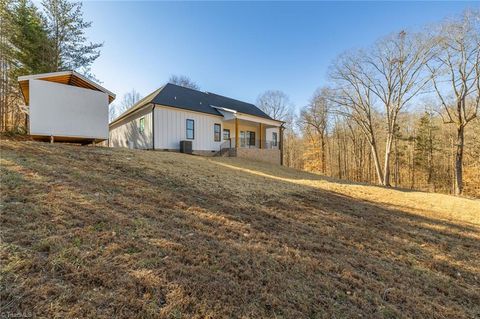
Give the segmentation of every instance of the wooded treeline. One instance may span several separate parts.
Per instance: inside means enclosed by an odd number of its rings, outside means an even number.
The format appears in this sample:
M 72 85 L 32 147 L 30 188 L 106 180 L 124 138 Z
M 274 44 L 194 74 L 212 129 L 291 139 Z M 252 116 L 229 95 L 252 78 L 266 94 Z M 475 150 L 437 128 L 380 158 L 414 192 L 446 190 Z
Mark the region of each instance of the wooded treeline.
M 427 111 L 424 113 L 418 112 L 402 115 L 399 120 L 399 125 L 393 142 L 392 153 L 390 160 L 391 169 L 390 174 L 391 186 L 412 189 L 455 194 L 456 131 L 454 127 L 443 124 L 441 117 L 433 113 Z M 357 124 L 345 118 L 333 117 L 333 126 L 325 135 L 323 149 L 320 135 L 309 128 L 305 128 L 306 134 L 303 138 L 297 135 L 287 137 L 285 145 L 285 161 L 286 165 L 293 167 L 321 173 L 325 175 L 357 182 L 363 182 L 379 184 L 371 148 L 367 139 Z M 465 144 L 463 160 L 463 191 L 465 195 L 480 197 L 480 121 L 476 118 L 465 132 Z M 376 135 L 376 140 L 379 145 L 385 145 L 386 137 L 384 132 L 380 131 Z M 379 155 L 381 162 L 384 155 Z
M 341 54 L 331 65 L 326 85 L 314 92 L 309 105 L 302 108 L 299 114 L 281 118 L 288 123 L 284 143 L 284 161 L 286 165 L 352 181 L 375 183 L 386 186 L 480 196 L 480 122 L 478 116 L 480 97 L 480 12 L 470 10 L 455 18 L 444 21 L 420 32 L 402 31 L 379 40 L 371 46 Z M 275 114 L 259 102 L 258 105 L 271 114 Z
M 0 131 L 24 131 L 27 111 L 23 101 L 17 80 L 18 76 L 67 70 L 76 70 L 89 77 L 93 77 L 89 70 L 90 65 L 100 54 L 101 43 L 88 43 L 85 34 L 85 29 L 90 27 L 92 23 L 83 21 L 81 3 L 64 0 L 45 0 L 41 2 L 42 12 L 30 0 L 0 0 Z

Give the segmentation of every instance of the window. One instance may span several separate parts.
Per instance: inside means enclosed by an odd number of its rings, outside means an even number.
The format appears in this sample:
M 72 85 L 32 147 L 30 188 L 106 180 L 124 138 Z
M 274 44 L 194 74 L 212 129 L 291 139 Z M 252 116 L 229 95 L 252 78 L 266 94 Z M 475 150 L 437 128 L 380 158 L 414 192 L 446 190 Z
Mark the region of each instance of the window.
M 230 138 L 230 129 L 224 129 L 223 132 L 223 139 L 225 140 L 229 140 Z
M 245 131 L 240 131 L 240 145 L 241 147 L 245 147 L 246 142 L 245 139 Z
M 221 125 L 219 124 L 214 124 L 214 141 L 216 142 L 220 142 L 221 140 Z
M 272 146 L 277 146 L 278 136 L 277 137 L 277 132 L 272 132 Z
M 143 133 L 145 128 L 145 117 L 141 117 L 143 118 L 140 118 L 139 123 L 139 133 Z
M 251 146 L 255 146 L 256 144 L 255 136 L 255 132 L 251 131 L 249 131 L 248 133 L 247 131 L 248 145 Z
M 256 145 L 255 132 L 251 131 L 241 131 L 240 134 L 240 146 L 243 147 L 247 147 L 254 146 Z
M 187 119 L 186 122 L 186 138 L 189 139 L 194 139 L 194 120 L 190 119 Z

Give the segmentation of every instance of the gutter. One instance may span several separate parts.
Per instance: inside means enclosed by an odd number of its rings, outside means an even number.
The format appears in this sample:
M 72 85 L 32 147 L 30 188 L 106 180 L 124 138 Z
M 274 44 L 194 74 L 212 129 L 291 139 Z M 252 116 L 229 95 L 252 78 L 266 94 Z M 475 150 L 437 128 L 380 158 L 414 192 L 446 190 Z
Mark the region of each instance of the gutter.
M 154 112 L 155 108 L 155 104 L 153 102 L 152 105 L 153 103 L 152 110 L 152 122 L 151 120 L 152 124 L 152 150 L 155 150 L 155 131 L 154 126 L 155 128 L 154 123 L 155 123 L 154 120 L 155 113 Z

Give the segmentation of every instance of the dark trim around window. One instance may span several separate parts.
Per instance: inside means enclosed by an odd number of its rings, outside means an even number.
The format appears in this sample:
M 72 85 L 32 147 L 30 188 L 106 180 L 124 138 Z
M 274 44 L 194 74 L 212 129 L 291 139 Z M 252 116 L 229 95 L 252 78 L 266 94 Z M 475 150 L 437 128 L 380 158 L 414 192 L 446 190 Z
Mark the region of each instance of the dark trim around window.
M 251 146 L 255 146 L 256 144 L 256 139 L 255 132 L 253 131 L 249 131 L 247 132 L 248 138 L 248 145 Z
M 145 118 L 144 116 L 140 118 L 139 121 L 139 133 L 144 133 L 145 127 Z
M 215 123 L 214 126 L 214 141 L 216 142 L 220 142 L 222 135 L 221 137 L 222 132 L 221 128 L 221 124 Z
M 192 139 L 192 141 L 195 137 L 195 124 L 193 119 L 187 119 L 186 122 L 186 139 Z M 189 127 L 189 124 L 191 124 L 191 127 Z

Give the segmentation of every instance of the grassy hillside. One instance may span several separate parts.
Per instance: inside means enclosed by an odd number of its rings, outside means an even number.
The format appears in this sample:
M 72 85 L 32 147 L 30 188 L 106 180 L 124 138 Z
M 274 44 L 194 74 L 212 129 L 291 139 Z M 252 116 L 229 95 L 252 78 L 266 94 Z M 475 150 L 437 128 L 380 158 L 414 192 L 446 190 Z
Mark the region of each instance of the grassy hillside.
M 392 318 L 405 317 L 428 318 L 479 318 L 480 312 L 480 202 L 443 195 L 385 189 L 379 187 L 350 184 L 295 170 L 231 158 L 208 158 L 172 153 L 85 147 L 27 142 L 1 141 L 1 313 L 30 313 L 40 317 L 157 318 L 259 318 Z

